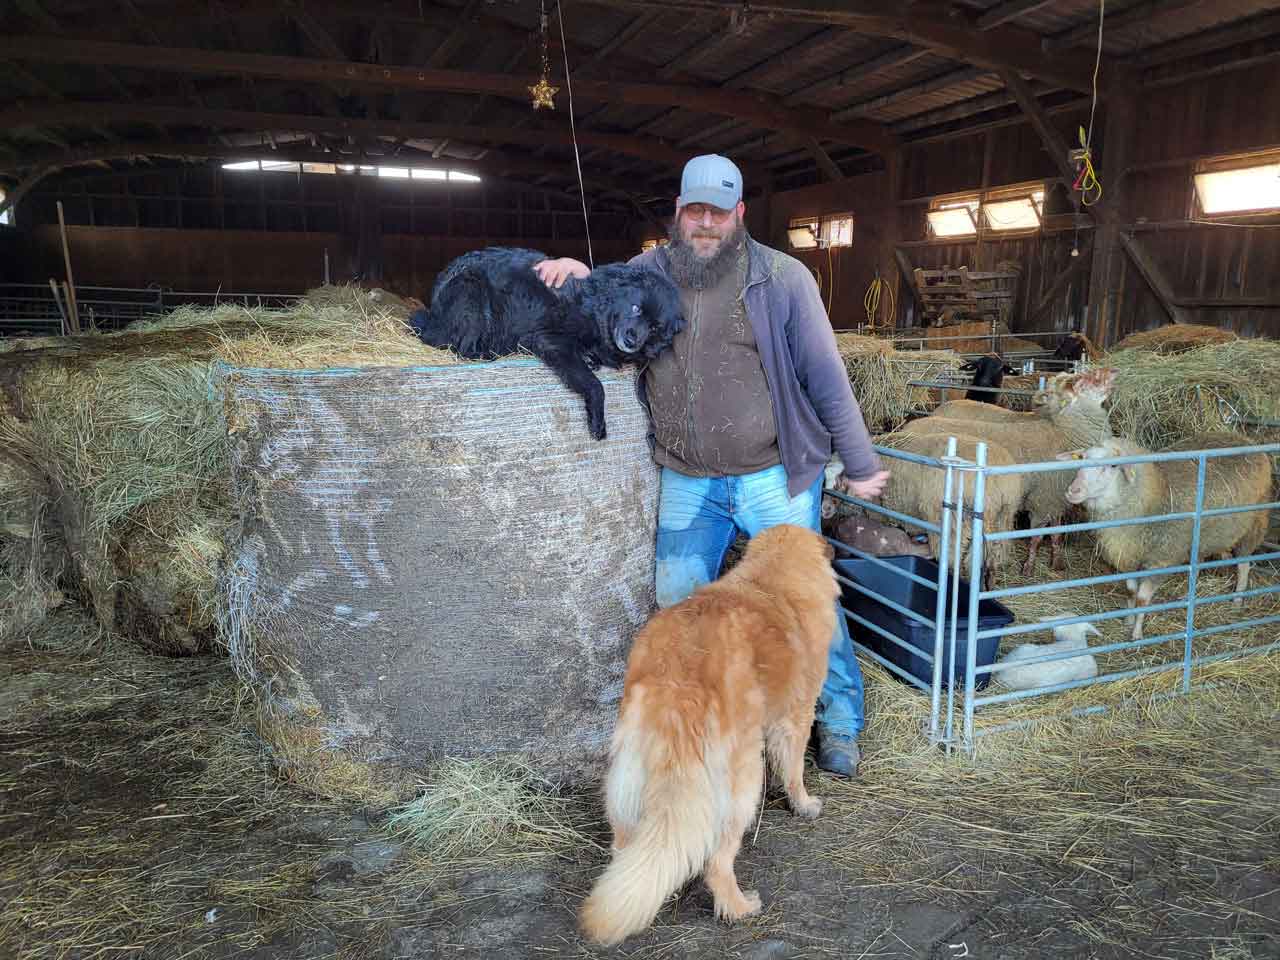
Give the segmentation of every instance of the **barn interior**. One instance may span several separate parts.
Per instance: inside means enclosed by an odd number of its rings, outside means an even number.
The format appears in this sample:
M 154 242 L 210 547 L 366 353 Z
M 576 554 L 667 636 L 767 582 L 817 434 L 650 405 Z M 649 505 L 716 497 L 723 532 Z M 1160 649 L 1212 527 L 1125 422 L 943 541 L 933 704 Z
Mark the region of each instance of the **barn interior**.
M 490 246 L 520 247 L 601 266 L 667 243 L 685 162 L 715 152 L 739 165 L 751 237 L 800 261 L 812 275 L 870 430 L 879 442 L 969 386 L 961 364 L 994 352 L 1013 366 L 997 403 L 1027 411 L 1048 377 L 1112 367 L 1111 429 L 1157 450 L 1221 429 L 1279 461 L 1280 377 L 1280 11 L 1265 0 L 174 0 L 15 0 L 0 10 L 0 663 L 0 955 L 20 958 L 590 956 L 574 915 L 610 853 L 598 786 L 547 784 L 533 753 L 578 748 L 574 723 L 601 706 L 571 684 L 617 685 L 639 597 L 651 594 L 656 490 L 628 374 L 602 371 L 612 432 L 597 453 L 581 426 L 581 404 L 538 366 L 471 364 L 418 342 L 405 323 L 455 257 Z M 848 782 L 806 772 L 827 808 L 814 825 L 793 818 L 781 793 L 768 791 L 737 861 L 743 886 L 759 886 L 765 911 L 737 925 L 716 922 L 708 893 L 691 883 L 625 951 L 632 957 L 1280 958 L 1280 592 L 1210 605 L 1196 691 L 1157 667 L 1184 642 L 1114 652 L 1118 681 L 1000 706 L 976 755 L 930 743 L 927 700 L 868 657 L 862 774 Z M 383 545 L 395 585 L 441 607 L 404 606 L 381 660 L 331 624 L 360 602 L 297 566 L 299 607 L 247 613 L 287 566 L 259 545 L 323 542 L 329 459 L 416 480 L 386 493 L 390 514 L 347 499 L 337 539 L 400 527 Z M 1128 597 L 1119 582 L 1074 587 L 1063 601 L 1009 600 L 1020 620 L 1110 610 Z M 1111 574 L 1086 533 L 1075 533 L 1062 574 L 1043 564 L 1002 586 Z M 607 654 L 536 643 L 558 618 L 613 636 Z M 589 585 L 537 580 L 550 561 L 622 584 L 608 609 Z M 1167 586 L 1158 601 L 1229 589 L 1230 568 Z M 498 655 L 489 607 L 528 621 Z M 1254 588 L 1280 590 L 1276 557 L 1254 564 Z M 434 676 L 419 674 L 432 631 L 447 635 Z M 488 655 L 509 675 L 472 694 Z M 417 736 L 434 744 L 430 765 L 406 762 Z M 307 674 L 306 695 L 279 695 L 291 674 Z M 1280 551 L 1276 514 L 1258 554 Z M 1105 642 L 1129 637 L 1119 619 L 1105 622 Z M 1150 617 L 1181 630 L 1182 609 Z M 556 466 L 524 468 L 530 448 Z

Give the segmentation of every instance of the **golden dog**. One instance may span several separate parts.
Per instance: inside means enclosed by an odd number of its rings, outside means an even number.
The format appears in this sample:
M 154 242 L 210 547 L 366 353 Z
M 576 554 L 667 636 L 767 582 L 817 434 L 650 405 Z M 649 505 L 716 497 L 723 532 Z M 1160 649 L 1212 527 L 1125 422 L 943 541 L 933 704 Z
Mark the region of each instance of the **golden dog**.
M 782 525 L 765 530 L 750 540 L 742 560 L 730 571 L 680 603 L 658 612 L 637 635 L 629 660 L 605 788 L 607 814 L 613 833 L 613 858 L 579 913 L 582 931 L 590 940 L 612 945 L 649 926 L 667 897 L 702 872 L 719 918 L 733 921 L 761 910 L 759 895 L 740 890 L 733 867 L 743 834 L 755 816 L 763 785 L 764 747 L 796 815 L 817 818 L 823 804 L 807 792 L 803 780 L 804 751 L 827 666 L 839 591 L 831 564 L 833 550 L 819 534 L 800 526 Z

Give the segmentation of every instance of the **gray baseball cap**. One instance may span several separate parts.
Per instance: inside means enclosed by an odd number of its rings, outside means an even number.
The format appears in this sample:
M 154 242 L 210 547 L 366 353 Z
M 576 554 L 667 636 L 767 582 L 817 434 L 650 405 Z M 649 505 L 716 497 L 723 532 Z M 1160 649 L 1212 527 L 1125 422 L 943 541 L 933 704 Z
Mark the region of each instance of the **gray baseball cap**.
M 738 167 L 726 157 L 716 154 L 695 156 L 685 165 L 682 176 L 681 189 L 678 205 L 685 206 L 692 203 L 704 203 L 723 209 L 733 209 L 742 198 L 742 175 Z

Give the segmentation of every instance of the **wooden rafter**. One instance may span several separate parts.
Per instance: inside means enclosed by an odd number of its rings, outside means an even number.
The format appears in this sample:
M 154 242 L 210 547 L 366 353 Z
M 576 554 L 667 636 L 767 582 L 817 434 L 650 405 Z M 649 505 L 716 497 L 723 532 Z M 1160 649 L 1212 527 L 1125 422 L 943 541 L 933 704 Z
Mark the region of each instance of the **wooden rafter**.
M 418 139 L 450 139 L 535 146 L 550 142 L 572 144 L 568 130 L 521 130 L 508 127 L 488 127 L 250 111 L 197 108 L 151 104 L 65 101 L 23 104 L 0 112 L 0 128 L 50 125 L 83 125 L 87 117 L 104 123 L 159 123 L 163 124 L 232 127 L 256 131 L 294 131 L 375 137 L 384 136 Z M 688 155 L 653 138 L 579 131 L 577 141 L 615 152 L 642 157 L 654 163 L 681 166 Z
M 1147 23 L 1152 17 L 1166 15 L 1189 8 L 1202 5 L 1207 0 L 1146 0 L 1116 12 L 1108 12 L 1103 22 L 1106 32 L 1118 31 L 1135 24 Z M 1095 44 L 1098 37 L 1098 17 L 1095 11 L 1085 23 L 1045 38 L 1043 48 L 1048 52 L 1065 50 L 1080 44 Z
M 366 64 L 345 61 L 166 47 L 162 48 L 103 42 L 66 41 L 42 36 L 12 36 L 0 38 L 0 57 L 31 61 L 123 66 L 193 74 L 243 75 L 389 89 L 486 94 L 523 100 L 535 78 L 493 73 Z M 575 84 L 575 98 L 650 106 L 682 106 L 692 110 L 733 117 L 765 127 L 802 136 L 811 136 L 880 151 L 891 149 L 897 140 L 883 125 L 865 121 L 829 122 L 825 111 L 784 105 L 773 98 L 711 88 L 586 80 Z
M 945 0 L 919 0 L 909 3 L 877 0 L 752 0 L 748 8 L 752 15 L 778 17 L 845 26 L 868 34 L 897 38 L 929 48 L 948 57 L 993 70 L 1010 68 L 1078 90 L 1092 89 L 1093 58 L 1070 51 L 1048 56 L 1041 48 L 1042 35 L 1007 23 L 984 31 Z M 625 7 L 660 7 L 697 11 L 742 9 L 741 0 L 595 0 L 606 5 Z M 1109 83 L 1122 79 L 1127 71 L 1104 58 L 1105 75 Z
M 975 26 L 981 30 L 988 30 L 1010 22 L 1024 15 L 1055 4 L 1059 0 L 1005 0 L 981 14 L 975 21 Z

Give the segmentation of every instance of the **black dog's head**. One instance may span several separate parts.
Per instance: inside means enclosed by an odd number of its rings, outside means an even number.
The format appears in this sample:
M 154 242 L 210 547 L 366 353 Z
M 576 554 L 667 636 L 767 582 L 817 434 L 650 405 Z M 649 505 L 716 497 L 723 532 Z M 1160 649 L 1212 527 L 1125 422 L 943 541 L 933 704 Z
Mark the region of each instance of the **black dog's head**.
M 614 355 L 601 360 L 623 363 L 655 356 L 668 347 L 685 324 L 678 290 L 670 280 L 660 274 L 642 267 L 619 264 L 610 264 L 596 268 L 584 284 L 581 304 L 585 313 L 596 321 L 606 344 L 600 344 Z

